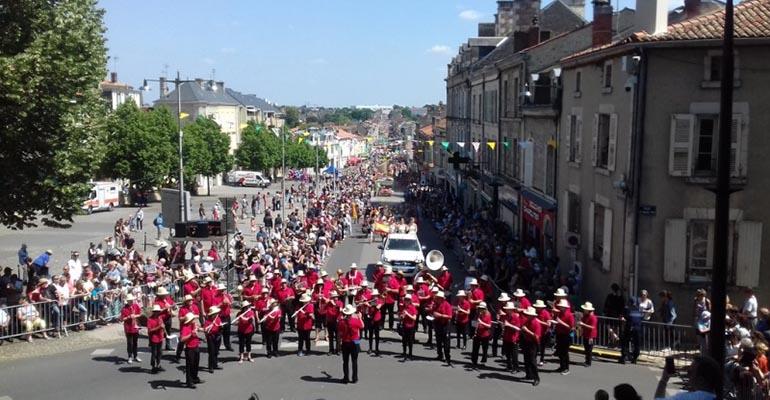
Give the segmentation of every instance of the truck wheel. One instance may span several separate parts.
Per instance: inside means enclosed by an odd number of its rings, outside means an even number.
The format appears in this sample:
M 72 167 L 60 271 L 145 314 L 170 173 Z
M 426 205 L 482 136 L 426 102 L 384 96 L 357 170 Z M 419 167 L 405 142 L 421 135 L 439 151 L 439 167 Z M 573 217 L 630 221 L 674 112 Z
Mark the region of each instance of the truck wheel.
M 89 206 L 87 210 L 87 214 L 90 215 L 93 213 L 93 207 L 91 206 Z
M 111 202 L 108 207 L 108 211 L 113 211 L 113 205 Z

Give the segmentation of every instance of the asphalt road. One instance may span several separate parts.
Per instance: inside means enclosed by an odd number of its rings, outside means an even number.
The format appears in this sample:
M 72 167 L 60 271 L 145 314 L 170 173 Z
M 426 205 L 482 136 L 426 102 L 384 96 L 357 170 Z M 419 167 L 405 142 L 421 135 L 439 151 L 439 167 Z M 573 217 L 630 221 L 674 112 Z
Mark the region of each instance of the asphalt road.
M 59 352 L 54 346 L 50 355 L 33 358 L 0 362 L 0 400 L 33 399 L 183 399 L 196 398 L 249 399 L 255 393 L 259 399 L 481 399 L 591 399 L 596 390 L 602 388 L 611 392 L 612 387 L 623 382 L 631 383 L 643 394 L 651 393 L 657 383 L 657 368 L 640 365 L 621 366 L 610 362 L 597 362 L 589 369 L 574 364 L 571 375 L 563 376 L 554 372 L 557 367 L 553 360 L 541 370 L 541 384 L 537 388 L 521 380 L 523 374 L 508 374 L 496 358 L 490 358 L 485 367 L 468 371 L 469 352 L 452 349 L 455 366 L 450 368 L 434 360 L 435 352 L 423 346 L 427 336 L 418 332 L 414 361 L 403 362 L 397 356 L 402 350 L 396 334 L 384 331 L 383 356 L 378 358 L 366 355 L 367 344 L 362 343 L 362 352 L 359 358 L 359 384 L 341 385 L 341 357 L 326 355 L 327 346 L 315 347 L 312 355 L 296 357 L 296 337 L 292 334 L 282 334 L 280 358 L 266 359 L 261 344 L 255 344 L 253 350 L 257 355 L 254 363 L 237 364 L 237 354 L 224 351 L 220 355 L 224 368 L 211 375 L 203 368 L 200 377 L 206 381 L 194 391 L 183 387 L 184 374 L 181 366 L 169 363 L 170 353 L 165 354 L 163 365 L 166 370 L 156 375 L 149 374 L 149 357 L 146 338 L 140 338 L 140 364 L 124 363 L 125 346 L 122 341 L 103 341 L 92 347 L 69 352 Z M 352 262 L 372 268 L 379 257 L 379 250 L 357 231 L 334 250 L 326 266 L 326 270 L 345 269 Z M 63 240 L 63 245 L 76 244 L 94 228 L 98 237 L 100 226 L 109 226 L 114 215 L 97 214 L 79 217 L 74 229 L 81 233 L 71 237 L 43 231 L 33 235 Z M 442 249 L 458 283 L 462 281 L 459 275 L 458 264 L 451 251 L 442 247 L 434 230 L 424 224 L 420 230 L 420 241 L 430 249 Z M 205 354 L 201 354 L 201 365 L 205 365 Z M 579 355 L 573 355 L 573 362 L 579 362 Z M 44 342 L 48 347 L 55 342 Z

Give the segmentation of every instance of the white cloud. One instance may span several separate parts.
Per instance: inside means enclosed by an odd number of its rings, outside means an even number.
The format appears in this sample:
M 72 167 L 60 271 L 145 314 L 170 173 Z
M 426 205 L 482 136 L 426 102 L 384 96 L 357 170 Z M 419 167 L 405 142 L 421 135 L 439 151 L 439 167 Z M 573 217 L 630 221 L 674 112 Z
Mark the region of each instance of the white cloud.
M 482 15 L 481 13 L 475 10 L 469 9 L 463 11 L 459 13 L 459 17 L 462 19 L 470 21 L 476 21 L 480 19 L 481 19 Z
M 430 49 L 426 50 L 430 53 L 444 55 L 448 55 L 452 52 L 451 51 L 450 47 L 446 45 L 435 45 L 430 48 Z
M 316 58 L 310 60 L 310 64 L 315 65 L 324 65 L 328 64 L 328 61 L 326 59 L 322 58 Z
M 232 54 L 236 53 L 236 49 L 231 47 L 224 47 L 220 49 L 220 52 L 224 54 Z
M 214 59 L 209 57 L 206 57 L 202 59 L 203 62 L 209 65 L 211 65 L 215 64 L 215 60 Z

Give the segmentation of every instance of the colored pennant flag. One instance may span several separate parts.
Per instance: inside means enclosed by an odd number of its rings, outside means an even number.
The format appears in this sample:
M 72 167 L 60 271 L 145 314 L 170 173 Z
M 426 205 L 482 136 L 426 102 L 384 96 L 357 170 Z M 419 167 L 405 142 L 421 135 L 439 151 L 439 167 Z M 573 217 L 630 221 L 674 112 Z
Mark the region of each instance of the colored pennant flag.
M 449 142 L 447 141 L 442 141 L 440 145 L 446 149 L 448 149 L 449 145 Z
M 488 141 L 487 144 L 490 148 L 490 149 L 495 150 L 496 146 L 496 142 L 494 141 Z
M 507 137 L 503 142 L 503 144 L 505 148 L 509 148 L 510 146 L 510 141 L 509 143 Z
M 296 138 L 298 139 L 297 142 L 301 144 L 302 142 L 303 144 L 304 139 L 301 137 Z
M 457 144 L 460 148 L 464 148 L 465 146 L 465 142 L 457 142 Z
M 480 143 L 480 142 L 473 142 L 471 143 L 476 153 L 477 152 L 479 151 Z
M 180 119 L 184 119 L 189 116 L 189 114 L 184 112 L 179 113 Z
M 240 124 L 240 129 L 244 129 L 248 127 L 248 123 L 244 123 Z
M 430 146 L 432 147 L 434 143 L 434 140 L 427 140 L 426 143 Z

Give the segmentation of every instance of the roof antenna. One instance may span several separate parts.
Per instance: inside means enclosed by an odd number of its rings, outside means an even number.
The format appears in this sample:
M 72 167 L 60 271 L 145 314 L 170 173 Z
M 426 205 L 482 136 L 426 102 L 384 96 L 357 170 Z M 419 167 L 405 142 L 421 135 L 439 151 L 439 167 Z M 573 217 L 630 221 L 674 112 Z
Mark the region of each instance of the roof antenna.
M 113 72 L 117 72 L 117 68 L 119 59 L 119 56 L 114 56 L 113 58 L 112 56 L 113 64 Z
M 212 68 L 211 73 L 211 80 L 214 81 L 215 81 L 215 75 L 216 71 L 215 68 Z

